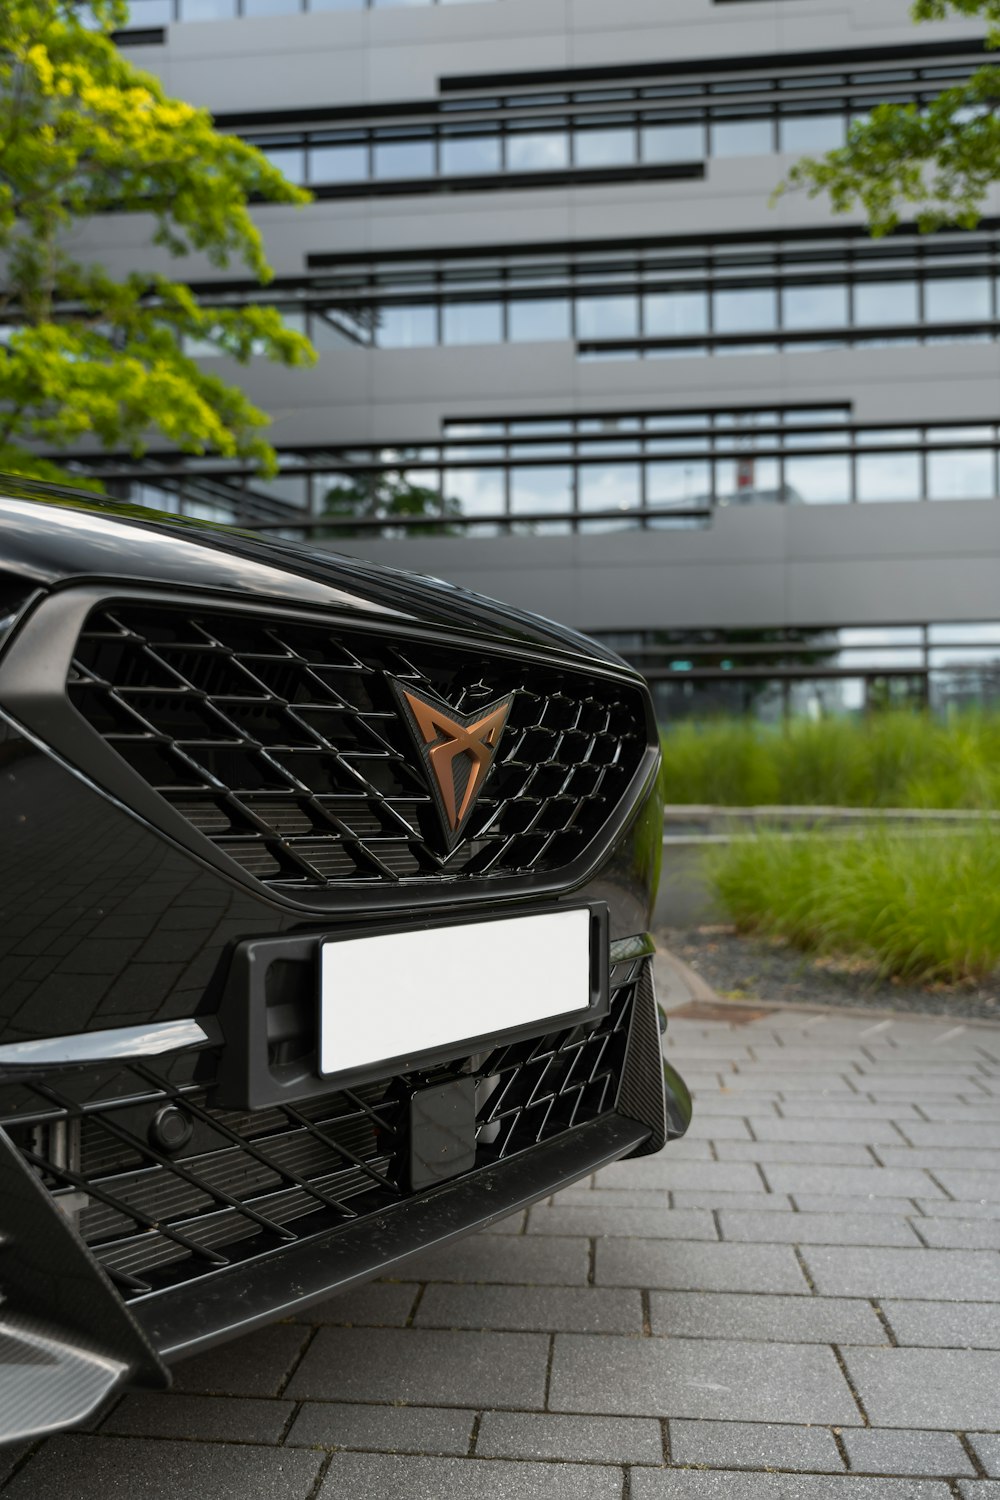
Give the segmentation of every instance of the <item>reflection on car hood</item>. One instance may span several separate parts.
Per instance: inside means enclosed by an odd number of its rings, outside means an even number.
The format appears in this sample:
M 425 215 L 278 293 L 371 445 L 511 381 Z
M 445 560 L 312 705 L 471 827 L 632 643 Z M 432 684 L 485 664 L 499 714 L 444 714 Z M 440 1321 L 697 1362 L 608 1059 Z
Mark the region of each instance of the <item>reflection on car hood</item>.
M 570 650 L 601 661 L 620 663 L 616 655 L 572 630 L 461 589 L 442 580 L 389 569 L 314 546 L 267 538 L 258 534 L 109 501 L 81 491 L 0 476 L 0 569 L 43 588 L 81 580 L 177 588 L 197 588 L 301 606 L 385 615 Z

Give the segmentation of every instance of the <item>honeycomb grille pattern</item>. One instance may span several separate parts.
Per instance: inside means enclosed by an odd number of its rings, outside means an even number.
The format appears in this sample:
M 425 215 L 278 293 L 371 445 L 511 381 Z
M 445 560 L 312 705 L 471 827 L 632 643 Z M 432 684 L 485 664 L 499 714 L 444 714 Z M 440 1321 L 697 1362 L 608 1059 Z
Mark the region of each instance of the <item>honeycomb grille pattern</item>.
M 626 1062 L 630 1019 L 645 959 L 613 966 L 610 1013 L 597 1022 L 497 1050 L 474 1070 L 470 1060 L 313 1100 L 244 1114 L 212 1109 L 204 1084 L 172 1082 L 161 1068 L 135 1063 L 117 1067 L 112 1100 L 92 1101 L 103 1092 L 95 1076 L 24 1085 L 16 1117 L 0 1120 L 30 1166 L 41 1176 L 126 1299 L 170 1288 L 386 1209 L 408 1196 L 409 1098 L 415 1090 L 472 1072 L 477 1081 L 477 1168 L 484 1167 L 613 1111 Z M 190 1140 L 176 1155 L 156 1145 L 155 1121 L 165 1107 L 179 1111 L 191 1127 Z
M 352 884 L 513 879 L 567 869 L 597 839 L 628 788 L 646 749 L 645 705 L 636 686 L 557 665 L 464 647 L 265 616 L 130 603 L 94 611 L 81 634 L 67 686 L 72 702 L 111 747 L 200 833 L 261 883 L 287 889 Z M 442 700 L 463 715 L 509 694 L 514 696 L 498 755 L 458 846 L 449 855 L 425 774 L 394 697 L 392 681 Z

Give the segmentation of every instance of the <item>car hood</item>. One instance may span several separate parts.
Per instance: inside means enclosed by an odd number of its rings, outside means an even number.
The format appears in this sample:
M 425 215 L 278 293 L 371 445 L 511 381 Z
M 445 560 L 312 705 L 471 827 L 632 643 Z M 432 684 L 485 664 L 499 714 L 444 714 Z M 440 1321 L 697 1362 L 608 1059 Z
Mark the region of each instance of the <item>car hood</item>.
M 383 615 L 417 623 L 459 628 L 465 633 L 525 642 L 584 654 L 600 662 L 624 665 L 616 655 L 570 629 L 461 589 L 442 580 L 389 569 L 314 546 L 267 538 L 258 534 L 109 501 L 79 490 L 0 477 L 0 573 L 43 590 L 83 581 L 211 591 L 305 607 Z

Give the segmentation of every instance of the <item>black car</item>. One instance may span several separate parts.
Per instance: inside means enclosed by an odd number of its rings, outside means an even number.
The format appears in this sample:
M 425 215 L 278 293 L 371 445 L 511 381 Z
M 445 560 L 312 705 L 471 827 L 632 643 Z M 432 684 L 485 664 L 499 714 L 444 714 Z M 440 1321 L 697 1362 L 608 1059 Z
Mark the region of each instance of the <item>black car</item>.
M 479 1229 L 617 1158 L 654 1152 L 687 1128 L 691 1105 L 682 1081 L 662 1064 L 648 930 L 662 838 L 657 736 L 646 686 L 621 660 L 576 634 L 449 587 L 325 552 L 118 506 L 72 492 L 0 480 L 0 1442 L 22 1439 L 84 1420 L 121 1384 L 166 1387 L 169 1362 L 400 1266 L 411 1254 Z

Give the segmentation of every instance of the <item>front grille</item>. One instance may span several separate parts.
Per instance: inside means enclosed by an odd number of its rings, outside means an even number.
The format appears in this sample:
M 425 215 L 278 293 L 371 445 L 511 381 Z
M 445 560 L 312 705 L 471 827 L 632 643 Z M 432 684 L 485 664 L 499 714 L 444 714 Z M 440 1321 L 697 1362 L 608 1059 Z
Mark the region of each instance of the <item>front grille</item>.
M 244 1114 L 213 1109 L 206 1081 L 170 1082 L 166 1067 L 137 1064 L 116 1067 L 113 1076 L 85 1072 L 59 1081 L 19 1086 L 17 1115 L 0 1120 L 25 1159 L 45 1183 L 127 1300 L 160 1291 L 391 1207 L 408 1196 L 409 1098 L 414 1091 L 470 1073 L 477 1081 L 477 1169 L 507 1158 L 614 1110 L 626 1063 L 632 1014 L 648 959 L 636 958 L 613 965 L 610 1013 L 598 1022 L 497 1049 L 492 1054 L 310 1101 Z M 193 1132 L 176 1158 L 156 1144 L 155 1119 L 165 1107 L 181 1111 Z M 211 1067 L 215 1055 L 200 1054 Z
M 72 702 L 104 740 L 197 831 L 260 883 L 290 891 L 343 884 L 501 880 L 564 871 L 600 836 L 631 783 L 648 745 L 644 696 L 635 685 L 556 664 L 469 647 L 257 615 L 132 603 L 103 606 L 91 614 L 79 640 L 67 687 Z M 460 714 L 514 695 L 498 756 L 457 848 L 448 853 L 430 790 L 393 694 L 392 680 L 442 700 Z

